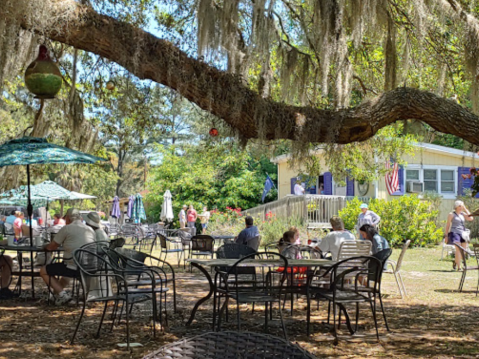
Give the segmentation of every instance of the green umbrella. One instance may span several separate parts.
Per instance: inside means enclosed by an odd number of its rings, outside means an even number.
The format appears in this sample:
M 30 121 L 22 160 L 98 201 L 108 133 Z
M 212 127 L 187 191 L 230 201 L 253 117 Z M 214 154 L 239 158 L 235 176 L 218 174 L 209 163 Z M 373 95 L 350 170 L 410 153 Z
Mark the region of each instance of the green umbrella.
M 77 163 L 92 164 L 101 161 L 107 161 L 105 159 L 84 153 L 54 144 L 50 143 L 44 138 L 30 137 L 25 137 L 9 141 L 0 146 L 0 167 L 16 165 L 27 165 L 27 183 L 28 181 L 27 192 L 28 204 L 27 206 L 28 218 L 31 218 L 33 211 L 33 207 L 31 199 L 30 168 L 30 164 L 40 164 L 55 163 L 70 164 Z M 30 238 L 32 241 L 32 230 L 31 225 L 32 221 L 30 221 Z

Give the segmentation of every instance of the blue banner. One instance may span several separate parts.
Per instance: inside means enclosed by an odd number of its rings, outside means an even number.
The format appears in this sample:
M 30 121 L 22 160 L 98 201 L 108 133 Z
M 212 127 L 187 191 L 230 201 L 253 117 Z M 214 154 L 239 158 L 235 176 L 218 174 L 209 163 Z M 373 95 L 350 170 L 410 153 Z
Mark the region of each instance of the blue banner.
M 262 202 L 264 203 L 265 198 L 266 196 L 269 192 L 274 186 L 274 184 L 268 174 L 266 179 L 264 188 L 262 196 Z

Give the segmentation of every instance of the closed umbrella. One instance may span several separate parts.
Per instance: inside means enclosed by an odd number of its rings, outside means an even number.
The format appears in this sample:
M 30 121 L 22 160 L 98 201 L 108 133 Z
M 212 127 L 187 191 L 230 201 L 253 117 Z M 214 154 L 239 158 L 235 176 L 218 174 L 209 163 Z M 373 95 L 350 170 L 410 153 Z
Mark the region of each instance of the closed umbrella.
M 30 137 L 24 137 L 22 138 L 9 141 L 0 146 L 0 167 L 16 165 L 26 165 L 27 169 L 27 194 L 28 202 L 27 206 L 28 218 L 32 216 L 33 210 L 30 177 L 30 165 L 35 164 L 43 164 L 52 163 L 71 164 L 76 163 L 91 164 L 107 160 L 94 156 L 54 144 L 50 143 L 44 138 Z M 32 229 L 30 220 L 30 240 L 32 240 Z
M 164 195 L 164 199 L 160 216 L 161 221 L 172 221 L 174 218 L 172 204 L 171 192 L 167 189 Z
M 132 218 L 132 213 L 135 201 L 135 196 L 133 195 L 132 194 L 129 198 L 129 200 L 127 210 L 127 214 L 129 218 Z
M 115 196 L 113 200 L 113 203 L 111 212 L 111 216 L 116 218 L 120 218 L 121 214 L 120 210 L 119 197 L 117 196 Z
M 135 198 L 135 200 L 132 212 L 132 218 L 134 218 L 135 222 L 136 223 L 142 222 L 140 221 L 142 220 L 146 220 L 146 215 L 143 203 L 141 194 L 137 194 Z

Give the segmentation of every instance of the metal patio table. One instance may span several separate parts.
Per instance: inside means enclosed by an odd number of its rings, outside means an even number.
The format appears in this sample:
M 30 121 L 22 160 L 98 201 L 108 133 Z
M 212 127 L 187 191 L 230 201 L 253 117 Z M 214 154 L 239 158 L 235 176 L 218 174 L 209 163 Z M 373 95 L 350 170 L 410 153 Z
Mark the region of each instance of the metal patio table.
M 12 276 L 18 276 L 17 286 L 19 289 L 19 294 L 21 294 L 22 286 L 22 277 L 31 277 L 32 294 L 32 298 L 35 299 L 34 281 L 35 277 L 39 277 L 40 275 L 39 271 L 34 271 L 34 253 L 47 252 L 42 246 L 18 245 L 14 245 L 0 244 L 0 257 L 5 255 L 5 251 L 13 251 L 17 252 L 19 270 L 14 272 L 12 267 Z M 22 253 L 30 253 L 30 270 L 24 270 L 23 265 L 23 260 Z M 54 252 L 59 253 L 63 251 L 63 248 L 57 248 Z
M 271 335 L 247 332 L 227 331 L 221 332 L 212 332 L 204 333 L 200 335 L 183 339 L 173 343 L 165 345 L 158 350 L 145 356 L 143 359 L 169 359 L 173 358 L 182 359 L 288 359 L 317 359 L 317 358 L 296 344 L 293 344 L 280 338 Z
M 204 267 L 231 267 L 240 259 L 186 259 L 189 263 L 200 271 L 207 279 L 209 286 L 209 291 L 207 295 L 197 301 L 192 311 L 189 319 L 186 325 L 190 325 L 193 321 L 199 307 L 212 296 L 215 290 L 215 285 L 208 270 Z M 336 262 L 326 259 L 288 259 L 288 267 L 306 267 L 310 268 L 321 267 L 329 267 L 335 264 Z M 249 260 L 246 260 L 239 264 L 239 267 L 272 268 L 275 268 L 283 266 L 283 262 L 279 260 L 269 259 L 253 259 Z M 292 276 L 294 271 L 290 271 Z M 213 330 L 214 328 L 214 322 L 213 324 Z

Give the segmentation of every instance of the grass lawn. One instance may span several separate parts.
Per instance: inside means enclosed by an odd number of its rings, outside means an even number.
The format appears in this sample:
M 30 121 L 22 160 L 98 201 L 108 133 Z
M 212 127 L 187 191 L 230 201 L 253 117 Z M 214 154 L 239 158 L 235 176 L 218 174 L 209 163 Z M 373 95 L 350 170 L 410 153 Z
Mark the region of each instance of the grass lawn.
M 466 358 L 479 356 L 479 312 L 478 307 L 479 299 L 474 295 L 477 284 L 477 271 L 468 273 L 463 293 L 458 293 L 457 289 L 461 273 L 452 271 L 451 260 L 440 261 L 441 247 L 429 249 L 411 249 L 407 252 L 402 269 L 408 297 L 402 300 L 398 295 L 393 275 L 385 275 L 383 282 L 384 299 L 391 332 L 387 334 L 381 316 L 379 320 L 381 341 L 377 343 L 369 307 L 362 305 L 359 334 L 351 338 L 344 327 L 337 346 L 333 345 L 333 338 L 324 322 L 327 316 L 327 306 L 321 304 L 318 311 L 314 303 L 312 335 L 309 339 L 306 334 L 304 307 L 306 303 L 302 298 L 296 301 L 295 309 L 292 317 L 287 304 L 284 314 L 290 341 L 295 342 L 319 357 L 343 358 L 360 357 L 423 358 Z M 212 305 L 209 301 L 201 307 L 192 325 L 186 328 L 185 323 L 196 300 L 206 294 L 207 285 L 201 274 L 196 271 L 192 274 L 178 268 L 178 313 L 174 315 L 170 304 L 169 309 L 168 327 L 154 339 L 149 319 L 150 308 L 146 304 L 133 310 L 132 330 L 132 341 L 143 344 L 131 353 L 117 347 L 117 343 L 122 343 L 125 339 L 124 324 L 109 331 L 110 320 L 106 321 L 100 338 L 94 337 L 101 314 L 101 306 L 93 305 L 88 309 L 75 344 L 71 347 L 68 343 L 81 309 L 74 304 L 62 307 L 48 306 L 41 299 L 36 301 L 20 299 L 0 301 L 0 358 L 139 358 L 165 344 L 186 336 L 191 336 L 210 330 Z M 242 306 L 242 330 L 262 332 L 263 312 L 260 306 L 253 315 L 250 307 Z M 277 321 L 272 321 L 270 332 L 281 337 L 281 331 Z M 237 323 L 233 320 L 224 324 L 223 329 L 235 330 Z M 40 292 L 44 287 L 38 278 L 36 286 Z M 399 250 L 393 252 L 394 260 L 399 256 Z M 171 256 L 170 263 L 176 263 L 175 257 Z M 469 264 L 477 264 L 473 257 Z

